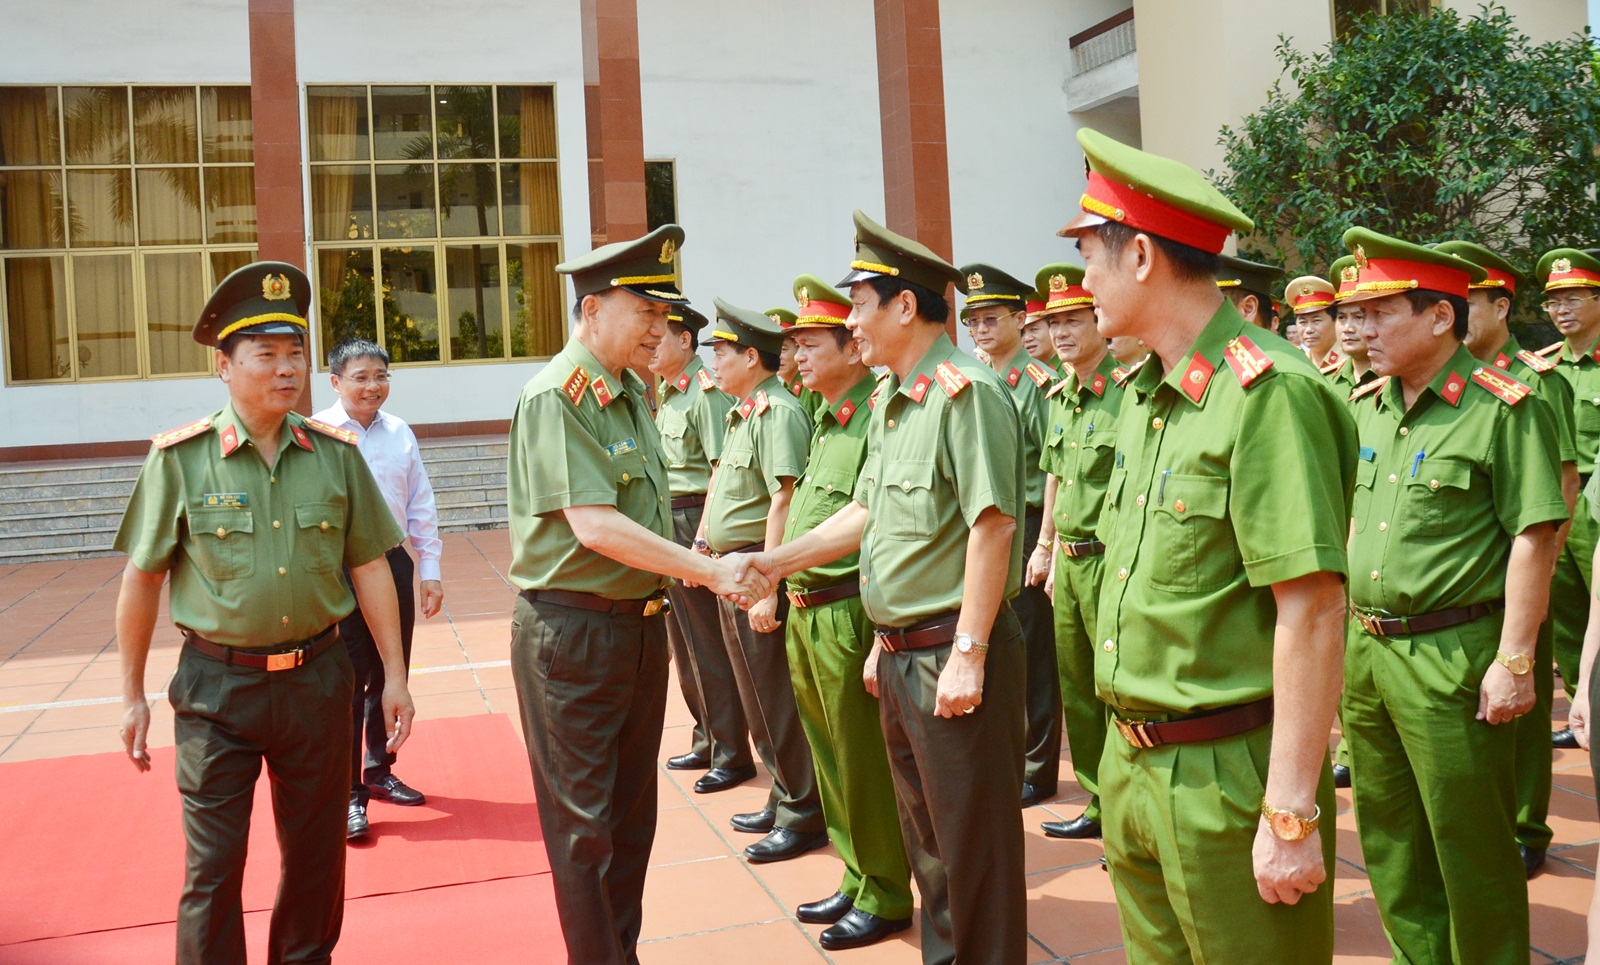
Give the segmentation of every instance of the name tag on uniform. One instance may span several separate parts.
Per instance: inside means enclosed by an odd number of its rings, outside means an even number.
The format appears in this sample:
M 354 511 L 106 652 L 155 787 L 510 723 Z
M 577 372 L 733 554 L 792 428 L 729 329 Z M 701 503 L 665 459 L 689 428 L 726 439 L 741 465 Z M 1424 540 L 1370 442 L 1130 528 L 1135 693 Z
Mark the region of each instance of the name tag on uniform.
M 614 458 L 636 451 L 638 447 L 634 439 L 630 437 L 621 441 L 603 446 L 609 455 Z
M 1375 448 L 1363 446 L 1359 450 L 1359 458 L 1365 461 L 1375 461 Z
M 248 493 L 205 493 L 202 504 L 206 508 L 243 508 L 248 506 L 249 498 Z

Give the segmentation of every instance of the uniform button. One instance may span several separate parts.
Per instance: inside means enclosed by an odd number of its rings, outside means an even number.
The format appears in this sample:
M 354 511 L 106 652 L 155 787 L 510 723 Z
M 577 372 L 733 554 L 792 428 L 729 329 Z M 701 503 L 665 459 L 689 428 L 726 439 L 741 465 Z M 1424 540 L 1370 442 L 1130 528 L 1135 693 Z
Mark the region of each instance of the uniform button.
M 1370 574 L 1370 578 L 1375 581 L 1379 578 L 1379 570 L 1373 570 Z
M 1402 436 L 1407 436 L 1409 433 L 1409 427 L 1401 427 L 1399 430 L 1399 434 Z
M 220 527 L 216 530 L 216 534 L 218 538 L 225 538 L 227 534 L 226 528 Z
M 1142 508 L 1145 504 L 1145 498 L 1144 494 L 1139 494 L 1136 499 L 1136 505 Z
M 278 575 L 282 576 L 286 575 L 287 571 L 286 567 L 278 567 Z
M 909 480 L 902 481 L 902 490 L 908 492 L 911 487 L 911 484 Z
M 1119 580 L 1127 580 L 1129 570 L 1125 567 L 1119 570 L 1117 576 Z
M 329 523 L 325 520 L 320 523 L 320 529 L 325 531 L 329 529 Z
M 1429 487 L 1432 490 L 1437 490 L 1440 484 L 1437 479 L 1432 479 L 1434 480 L 1430 480 Z
M 631 477 L 628 472 L 623 472 L 621 476 L 621 480 L 625 482 L 629 481 Z M 324 530 L 326 527 L 326 522 L 323 525 Z
M 272 523 L 273 528 L 277 529 L 281 528 L 281 521 L 275 519 Z
M 1600 406 L 1600 397 L 1596 397 L 1592 401 L 1594 405 Z
M 1074 441 L 1069 444 L 1070 449 L 1071 448 L 1076 448 L 1077 446 L 1076 442 Z
M 868 578 L 863 575 L 860 579 L 860 583 L 864 586 L 868 584 Z
M 285 626 L 289 625 L 290 619 L 286 614 L 281 619 L 281 623 Z
M 1073 485 L 1073 480 L 1069 478 L 1069 480 L 1068 478 L 1065 483 L 1068 487 L 1069 486 Z
M 1109 653 L 1114 651 L 1114 640 L 1109 639 L 1104 642 L 1103 647 L 1104 651 Z
M 1163 420 L 1159 417 L 1157 417 L 1152 420 L 1152 428 L 1159 431 L 1164 426 Z
M 1388 478 L 1389 483 L 1396 483 L 1398 478 L 1396 474 L 1391 473 Z
M 896 424 L 895 420 L 891 419 L 887 421 L 887 427 L 893 429 L 891 428 L 895 428 Z
M 276 476 L 272 476 L 268 478 L 270 484 L 275 484 L 276 480 Z
M 1083 407 L 1079 406 L 1074 408 L 1074 413 L 1081 413 Z M 1600 405 L 1600 399 L 1596 399 L 1596 405 Z
M 1186 503 L 1181 499 L 1175 501 L 1174 506 L 1174 510 L 1178 513 L 1184 513 L 1186 510 Z
M 1387 525 L 1386 521 L 1382 521 L 1384 522 L 1380 522 L 1379 527 L 1378 527 L 1380 531 L 1387 531 Z
M 1482 366 L 1474 369 L 1472 374 L 1475 376 L 1481 375 L 1483 371 Z

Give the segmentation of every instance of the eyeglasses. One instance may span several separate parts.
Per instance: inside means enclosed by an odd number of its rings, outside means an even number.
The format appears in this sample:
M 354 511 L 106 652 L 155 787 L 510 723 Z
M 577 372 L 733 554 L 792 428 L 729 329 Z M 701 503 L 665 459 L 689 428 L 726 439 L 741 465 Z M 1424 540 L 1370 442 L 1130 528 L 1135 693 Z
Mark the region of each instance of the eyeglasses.
M 985 318 L 974 316 L 970 316 L 963 320 L 969 329 L 977 327 L 991 327 L 997 325 L 1003 320 L 1019 314 L 1016 310 L 991 318 Z
M 1576 311 L 1581 304 L 1599 297 L 1600 293 L 1585 296 L 1546 300 L 1540 306 L 1542 310 L 1548 314 L 1554 315 L 1559 311 Z
M 391 381 L 391 376 L 388 372 L 371 377 L 362 376 L 358 377 L 352 377 L 338 376 L 343 381 L 347 381 L 363 388 L 369 385 L 375 384 L 381 386 L 387 386 Z

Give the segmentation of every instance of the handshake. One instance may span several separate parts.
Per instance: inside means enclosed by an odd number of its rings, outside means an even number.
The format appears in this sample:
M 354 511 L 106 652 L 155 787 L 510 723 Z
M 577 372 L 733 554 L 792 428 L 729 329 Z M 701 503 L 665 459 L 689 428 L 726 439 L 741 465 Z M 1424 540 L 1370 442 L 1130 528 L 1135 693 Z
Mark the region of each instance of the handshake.
M 748 611 L 757 603 L 773 593 L 782 577 L 774 559 L 768 553 L 735 553 L 710 560 L 716 572 L 715 578 L 703 584 L 709 590 Z M 686 579 L 685 586 L 703 585 Z M 707 551 L 697 550 L 703 555 L 710 555 Z

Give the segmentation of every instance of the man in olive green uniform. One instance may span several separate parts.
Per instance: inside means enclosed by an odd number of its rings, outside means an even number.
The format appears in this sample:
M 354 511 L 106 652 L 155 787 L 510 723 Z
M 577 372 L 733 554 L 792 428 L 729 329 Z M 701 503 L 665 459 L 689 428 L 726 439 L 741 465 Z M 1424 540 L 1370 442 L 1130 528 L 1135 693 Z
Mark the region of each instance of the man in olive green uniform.
M 693 786 L 698 793 L 709 793 L 733 787 L 756 776 L 749 749 L 748 729 L 739 702 L 732 666 L 722 639 L 717 598 L 703 587 L 675 583 L 667 589 L 672 611 L 667 622 L 668 638 L 681 689 L 695 723 L 692 744 L 687 753 L 668 759 L 668 769 L 710 769 Z M 675 542 L 689 548 L 698 529 L 712 469 L 720 457 L 726 416 L 734 401 L 719 388 L 697 353 L 698 333 L 708 323 L 704 316 L 687 305 L 675 306 L 667 318 L 669 331 L 652 356 L 651 371 L 662 379 L 661 398 L 655 417 L 667 466 Z
M 1026 898 L 1020 809 L 1024 732 L 1024 642 L 1007 601 L 1020 589 L 1023 566 L 1020 519 L 1024 511 L 1019 418 L 1006 386 L 992 371 L 958 350 L 943 332 L 949 309 L 942 292 L 963 275 L 931 250 L 856 213 L 856 255 L 846 278 L 854 308 L 849 320 L 868 365 L 886 365 L 891 372 L 873 393 L 866 460 L 852 501 L 806 535 L 750 562 L 771 578 L 821 565 L 859 550 L 863 608 L 876 627 L 876 645 L 867 665 L 876 664 L 881 716 L 905 841 L 922 902 L 921 954 L 928 965 L 1021 965 L 1027 954 Z
M 1356 412 L 1360 449 L 1350 547 L 1352 617 L 1346 663 L 1344 718 L 1353 761 L 1355 811 L 1373 891 L 1397 962 L 1422 964 L 1527 962 L 1529 941 L 1526 875 L 1516 847 L 1515 719 L 1535 706 L 1532 660 L 1556 549 L 1557 525 L 1568 516 L 1561 490 L 1554 416 L 1529 385 L 1475 359 L 1466 349 L 1468 285 L 1486 274 L 1466 259 L 1354 227 L 1343 240 L 1356 256 L 1360 279 L 1351 300 L 1363 302 L 1369 356 L 1381 379 L 1368 387 Z
M 962 314 L 977 347 L 985 352 L 993 369 L 1006 383 L 1021 418 L 1023 475 L 1026 503 L 1023 537 L 1025 546 L 1032 547 L 1038 539 L 1044 517 L 1045 473 L 1038 468 L 1048 426 L 1049 408 L 1044 393 L 1054 382 L 1054 372 L 1032 358 L 1021 344 L 1019 327 L 1026 299 L 1034 287 L 986 264 L 970 264 L 961 269 L 965 284 L 958 285 L 967 297 Z M 1028 725 L 1021 805 L 1026 808 L 1054 796 L 1057 792 L 1062 723 L 1061 695 L 1056 658 L 1053 610 L 1041 577 L 1036 581 L 1026 581 L 1011 606 L 1022 628 L 1027 651 L 1026 689 Z
M 1246 321 L 1260 328 L 1273 332 L 1275 316 L 1271 292 L 1285 273 L 1281 268 L 1227 255 L 1220 255 L 1216 279 L 1218 287 L 1228 298 Z
M 1526 279 L 1516 268 L 1489 249 L 1469 242 L 1451 241 L 1434 246 L 1439 250 L 1465 259 L 1485 270 L 1486 278 L 1469 285 L 1469 316 L 1465 346 L 1477 360 L 1507 372 L 1535 389 L 1535 393 L 1548 404 L 1557 427 L 1556 443 L 1561 465 L 1562 492 L 1570 513 L 1575 508 L 1579 487 L 1571 384 L 1556 371 L 1556 363 L 1523 348 L 1506 325 L 1517 285 Z M 1531 877 L 1543 864 L 1553 833 L 1547 819 L 1552 786 L 1552 756 L 1548 733 L 1553 701 L 1553 622 L 1547 614 L 1539 629 L 1533 669 L 1536 700 L 1534 710 L 1516 719 L 1517 838 L 1526 873 Z M 1558 553 L 1570 524 L 1561 525 L 1557 538 Z
M 138 770 L 149 771 L 145 667 L 164 579 L 171 577 L 170 612 L 186 643 L 168 692 L 175 714 L 178 778 L 187 851 L 185 883 L 177 915 L 177 956 L 180 965 L 245 962 L 246 949 L 241 890 L 255 785 L 264 761 L 271 775 L 274 819 L 282 860 L 282 882 L 267 938 L 271 962 L 329 963 L 342 923 L 354 673 L 336 626 L 360 602 L 384 666 L 383 713 L 391 753 L 407 739 L 413 713 L 399 637 L 399 612 L 386 554 L 403 536 L 350 432 L 303 418 L 292 410 L 307 382 L 306 317 L 313 289 L 301 269 L 280 262 L 257 262 L 231 273 L 210 297 L 192 334 L 199 344 L 213 347 L 218 375 L 229 388 L 230 404 L 209 417 L 155 437 L 115 541 L 128 557 L 117 605 L 117 640 L 122 662 L 125 712 L 120 736 Z M 340 573 L 348 567 L 355 600 Z
M 728 412 L 722 460 L 714 471 L 696 549 L 720 555 L 759 552 L 781 540 L 798 478 L 805 472 L 812 418 L 777 375 L 779 351 L 784 341 L 784 331 L 767 316 L 716 300 L 717 318 L 711 333 L 717 382 L 739 402 Z M 828 841 L 809 748 L 797 709 L 785 648 L 784 622 L 788 601 L 775 592 L 744 613 L 726 599 L 720 605 L 721 634 L 730 656 L 744 712 L 758 751 L 773 780 L 767 803 L 762 810 L 732 817 L 735 830 L 767 835 L 743 852 L 753 863 L 787 860 L 825 845 Z
M 1334 836 L 1317 828 L 1335 806 L 1326 746 L 1338 693 L 1349 491 L 1355 467 L 1355 439 L 1349 415 L 1305 357 L 1276 336 L 1249 326 L 1214 285 L 1215 259 L 1231 230 L 1249 231 L 1253 223 L 1193 170 L 1082 128 L 1077 135 L 1091 166 L 1082 214 L 1062 232 L 1077 237 L 1104 335 L 1138 334 L 1154 352 L 1126 384 L 1115 460 L 1097 534 L 1107 547 L 1097 619 L 1096 686 L 1114 716 L 1100 771 L 1103 835 L 1130 963 L 1219 962 L 1329 962 L 1333 940 L 1331 872 Z M 1284 492 L 1320 494 L 1299 513 L 1272 512 Z
M 1537 352 L 1540 356 L 1557 363 L 1555 370 L 1572 386 L 1576 456 L 1581 486 L 1586 487 L 1600 449 L 1600 261 L 1577 249 L 1563 248 L 1546 253 L 1539 261 L 1535 272 L 1545 296 L 1542 306 L 1564 339 Z M 1554 660 L 1570 698 L 1580 674 L 1579 659 L 1590 597 L 1592 562 L 1600 529 L 1589 510 L 1587 495 L 1579 494 L 1551 586 L 1551 610 Z M 1565 749 L 1577 746 L 1569 728 L 1555 733 L 1554 744 Z
M 508 450 L 508 494 L 512 559 L 509 577 L 520 589 L 511 624 L 511 661 L 561 925 L 570 961 L 608 965 L 636 962 L 645 874 L 655 830 L 657 765 L 665 705 L 668 654 L 664 610 L 666 577 L 676 577 L 754 602 L 771 591 L 765 579 L 734 581 L 732 565 L 703 557 L 673 543 L 668 475 L 641 381 L 633 371 L 647 368 L 654 349 L 667 332 L 670 307 L 683 303 L 672 265 L 683 229 L 667 224 L 642 238 L 604 246 L 556 270 L 572 276 L 575 296 L 573 334 L 566 347 L 527 383 L 513 415 Z
M 909 927 L 912 908 L 909 865 L 900 831 L 876 695 L 876 663 L 866 663 L 874 643 L 873 627 L 862 607 L 857 553 L 789 576 L 786 582 L 790 609 L 786 625 L 789 663 L 800 718 L 808 738 L 829 835 L 846 868 L 836 894 L 798 907 L 800 921 L 831 924 L 818 938 L 824 949 L 837 950 L 866 946 Z M 846 324 L 851 302 L 815 275 L 801 275 L 793 285 L 799 314 L 787 340 L 795 345 L 798 374 L 825 404 L 817 414 L 805 473 L 797 483 L 784 534 L 785 542 L 804 535 L 851 501 L 866 452 L 867 427 L 871 416 L 868 400 L 877 384 Z
M 1048 474 L 1044 498 L 1045 521 L 1029 562 L 1028 579 L 1044 578 L 1053 602 L 1055 638 L 1066 737 L 1078 783 L 1091 797 L 1082 815 L 1071 820 L 1046 822 L 1041 826 L 1048 837 L 1089 838 L 1100 834 L 1099 766 L 1108 727 L 1106 706 L 1095 693 L 1094 668 L 1097 605 L 1105 546 L 1094 536 L 1114 458 L 1123 391 L 1115 376 L 1118 366 L 1096 326 L 1093 297 L 1082 286 L 1083 268 L 1068 264 L 1045 265 L 1038 273 L 1038 286 L 1050 294 L 1044 310 L 1059 357 L 1069 373 L 1045 394 L 1050 401 L 1050 425 L 1039 467 Z

